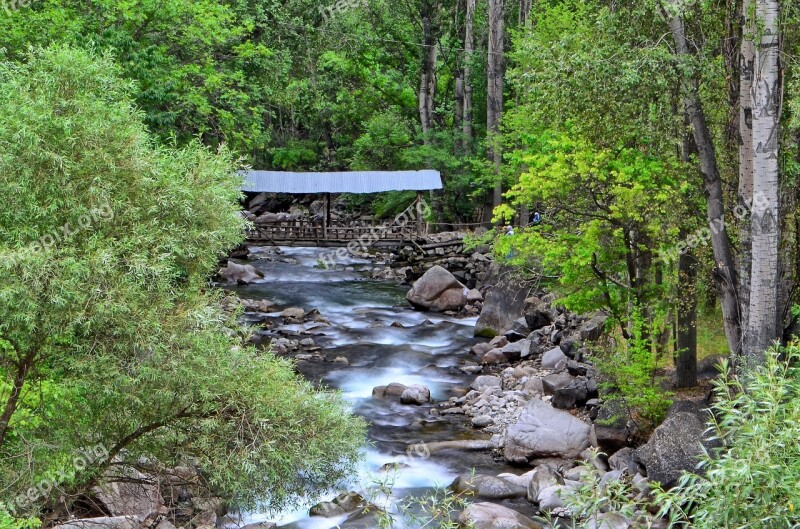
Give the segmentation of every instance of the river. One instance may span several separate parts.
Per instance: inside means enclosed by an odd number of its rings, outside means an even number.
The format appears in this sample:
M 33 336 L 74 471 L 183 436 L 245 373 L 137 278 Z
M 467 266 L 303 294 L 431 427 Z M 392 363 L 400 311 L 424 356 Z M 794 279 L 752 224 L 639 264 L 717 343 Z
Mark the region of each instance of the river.
M 484 452 L 442 452 L 429 456 L 422 450 L 407 457 L 406 449 L 409 444 L 461 439 L 488 439 L 489 435 L 473 429 L 464 416 L 442 416 L 430 413 L 436 402 L 463 395 L 475 376 L 463 373 L 458 367 L 469 358 L 469 349 L 477 340 L 472 336 L 476 318 L 461 319 L 413 310 L 404 299 L 409 287 L 369 279 L 370 262 L 351 259 L 335 270 L 316 267 L 320 248 L 281 248 L 286 262 L 251 259 L 248 263 L 263 271 L 267 282 L 232 288 L 243 298 L 272 300 L 279 308 L 296 307 L 319 310 L 330 326 L 309 323 L 281 327 L 284 333 L 297 333 L 300 338 L 312 337 L 326 361 L 298 361 L 298 370 L 312 382 L 340 390 L 351 404 L 353 412 L 367 419 L 369 442 L 358 475 L 340 487 L 342 491 L 361 491 L 384 476 L 380 468 L 389 463 L 400 463 L 393 478 L 393 496 L 397 499 L 447 486 L 460 474 L 471 472 L 493 474 L 513 470 Z M 246 513 L 238 523 L 274 521 L 282 528 L 301 529 L 327 529 L 337 527 L 374 527 L 373 523 L 335 518 L 309 517 L 307 504 L 293 510 L 279 513 L 257 512 Z M 371 397 L 373 387 L 393 382 L 408 385 L 418 383 L 429 386 L 434 403 L 422 406 L 404 405 L 395 400 Z M 346 357 L 348 364 L 332 362 L 335 357 Z

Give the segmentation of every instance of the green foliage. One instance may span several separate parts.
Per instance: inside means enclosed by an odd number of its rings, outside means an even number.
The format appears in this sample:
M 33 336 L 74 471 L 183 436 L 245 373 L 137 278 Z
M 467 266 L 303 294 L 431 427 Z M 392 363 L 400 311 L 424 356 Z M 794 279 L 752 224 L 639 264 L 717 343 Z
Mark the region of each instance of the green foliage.
M 800 473 L 800 446 L 797 442 L 800 432 L 800 348 L 794 341 L 785 348 L 771 351 L 767 356 L 766 363 L 742 377 L 734 376 L 727 362 L 715 388 L 716 402 L 712 408 L 716 419 L 710 424 L 715 436 L 723 445 L 717 453 L 704 455 L 701 462 L 702 476 L 687 474 L 673 490 L 659 496 L 658 502 L 662 507 L 662 514 L 670 513 L 673 526 L 706 529 L 725 527 L 746 527 L 755 529 L 794 528 L 799 520 L 800 492 L 796 478 Z
M 631 338 L 625 341 L 618 347 L 610 351 L 599 353 L 593 358 L 603 380 L 602 387 L 607 394 L 606 399 L 620 399 L 632 413 L 644 419 L 644 426 L 650 428 L 659 424 L 663 419 L 671 403 L 670 394 L 659 387 L 656 377 L 658 362 L 651 339 L 652 333 L 643 319 L 639 311 L 635 311 L 631 323 Z
M 665 491 L 657 487 L 644 496 L 626 479 L 610 486 L 602 487 L 596 476 L 591 474 L 586 486 L 566 498 L 569 508 L 584 519 L 590 520 L 607 511 L 630 513 L 647 510 L 666 521 L 668 528 L 716 529 L 720 528 L 789 529 L 796 527 L 799 517 L 797 513 L 800 496 L 796 477 L 800 471 L 800 447 L 797 442 L 800 431 L 800 346 L 791 342 L 787 347 L 771 351 L 767 356 L 766 363 L 742 377 L 735 376 L 726 361 L 722 375 L 715 383 L 715 402 L 709 426 L 714 438 L 721 442 L 721 448 L 702 453 L 699 465 L 703 475 L 686 473 L 672 490 Z
M 68 498 L 92 485 L 110 459 L 134 466 L 142 458 L 170 466 L 192 460 L 202 466 L 213 489 L 245 508 L 261 501 L 276 507 L 331 486 L 353 466 L 364 431 L 362 422 L 351 417 L 340 396 L 318 391 L 295 375 L 290 364 L 242 345 L 245 332 L 220 307 L 220 294 L 208 288 L 208 277 L 216 271 L 218 258 L 241 241 L 243 224 L 239 211 L 239 165 L 227 150 L 211 151 L 194 141 L 180 148 L 161 148 L 147 131 L 131 97 L 133 89 L 107 55 L 99 57 L 68 47 L 32 51 L 23 64 L 0 64 L 0 193 L 13 198 L 15 206 L 0 213 L 0 408 L 13 412 L 4 438 L 0 434 L 0 475 L 5 503 L 57 472 L 60 480 L 22 513 L 34 515 L 65 492 Z M 107 448 L 110 457 L 81 471 L 71 461 L 81 450 L 99 444 Z M 17 401 L 8 389 L 21 372 L 24 390 Z
M 529 139 L 525 149 L 515 153 L 512 158 L 527 169 L 506 196 L 513 206 L 527 205 L 546 213 L 542 224 L 525 229 L 502 243 L 509 247 L 507 254 L 511 263 L 542 269 L 545 275 L 556 276 L 568 292 L 562 301 L 569 308 L 582 312 L 606 308 L 624 327 L 631 316 L 628 308 L 632 304 L 656 307 L 664 299 L 665 285 L 656 283 L 653 265 L 655 249 L 675 235 L 674 230 L 664 229 L 670 225 L 670 213 L 680 199 L 675 167 L 637 149 L 624 147 L 599 148 L 586 141 L 556 132 L 547 132 Z M 506 203 L 495 210 L 496 219 L 510 219 L 514 210 Z

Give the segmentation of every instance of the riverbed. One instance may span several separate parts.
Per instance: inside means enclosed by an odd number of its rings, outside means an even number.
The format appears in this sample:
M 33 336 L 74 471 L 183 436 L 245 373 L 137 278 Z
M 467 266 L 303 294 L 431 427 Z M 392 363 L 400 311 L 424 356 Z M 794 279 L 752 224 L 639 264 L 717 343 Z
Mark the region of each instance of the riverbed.
M 463 415 L 442 416 L 436 413 L 436 402 L 463 394 L 475 377 L 459 370 L 465 361 L 470 360 L 469 349 L 476 341 L 472 332 L 477 318 L 464 319 L 413 310 L 405 300 L 407 286 L 369 279 L 370 262 L 354 259 L 343 262 L 335 269 L 320 268 L 318 264 L 319 248 L 281 248 L 283 257 L 275 261 L 254 259 L 247 261 L 265 274 L 266 282 L 232 288 L 242 298 L 271 300 L 278 308 L 300 307 L 308 311 L 316 308 L 331 325 L 311 322 L 281 327 L 281 333 L 314 340 L 324 360 L 297 360 L 297 369 L 306 378 L 318 385 L 341 391 L 352 407 L 352 412 L 367 419 L 369 440 L 358 474 L 340 487 L 341 491 L 363 491 L 387 480 L 392 482 L 392 497 L 379 496 L 380 506 L 388 506 L 410 495 L 423 495 L 449 485 L 458 475 L 471 472 L 495 474 L 514 470 L 487 452 L 444 452 L 431 455 L 423 448 L 406 454 L 407 447 L 413 444 L 469 439 L 488 439 L 490 435 L 474 429 Z M 271 521 L 286 529 L 328 529 L 336 527 L 375 527 L 374 522 L 343 518 L 308 517 L 309 502 L 289 511 L 279 513 L 253 512 L 243 514 L 238 523 Z M 400 404 L 397 400 L 372 397 L 372 388 L 394 382 L 424 385 L 431 389 L 432 403 L 420 406 Z M 387 465 L 395 468 L 387 476 Z

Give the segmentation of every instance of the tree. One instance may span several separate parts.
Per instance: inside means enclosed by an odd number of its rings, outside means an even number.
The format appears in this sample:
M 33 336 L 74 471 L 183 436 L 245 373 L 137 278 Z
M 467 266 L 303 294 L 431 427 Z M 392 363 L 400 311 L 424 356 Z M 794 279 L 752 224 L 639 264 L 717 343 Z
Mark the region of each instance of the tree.
M 141 112 L 135 109 L 131 87 L 108 56 L 96 57 L 66 46 L 33 51 L 23 64 L 3 63 L 0 69 L 0 192 L 14 203 L 0 212 L 0 476 L 4 504 L 65 464 L 80 448 L 102 444 L 110 457 L 81 472 L 71 472 L 38 502 L 16 511 L 34 514 L 45 505 L 56 517 L 81 492 L 96 484 L 110 463 L 135 466 L 145 459 L 167 466 L 193 460 L 205 469 L 211 488 L 244 507 L 264 500 L 277 506 L 334 484 L 355 462 L 364 430 L 362 423 L 351 416 L 338 396 L 314 390 L 294 374 L 290 365 L 244 344 L 246 332 L 220 308 L 221 294 L 207 285 L 221 255 L 240 241 L 243 227 L 238 205 L 240 195 L 236 161 L 224 147 L 214 153 L 193 141 L 180 149 L 159 147 L 143 125 Z
M 494 166 L 495 176 L 495 184 L 492 199 L 492 207 L 501 205 L 503 186 L 500 172 L 502 159 L 502 153 L 499 134 L 500 130 L 500 123 L 503 111 L 503 101 L 504 71 L 503 66 L 505 30 L 504 11 L 504 0 L 489 0 L 489 29 L 487 59 L 487 140 L 489 144 L 489 157 Z

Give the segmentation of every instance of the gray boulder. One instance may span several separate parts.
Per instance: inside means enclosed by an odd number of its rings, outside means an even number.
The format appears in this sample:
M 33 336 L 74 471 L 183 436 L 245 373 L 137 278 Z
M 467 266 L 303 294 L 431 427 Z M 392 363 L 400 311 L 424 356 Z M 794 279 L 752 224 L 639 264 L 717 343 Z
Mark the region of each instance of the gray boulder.
M 601 312 L 598 312 L 590 319 L 583 324 L 580 329 L 580 337 L 582 341 L 587 341 L 597 340 L 602 335 L 605 328 L 605 324 L 607 320 L 607 316 Z
M 471 386 L 471 388 L 477 391 L 483 392 L 490 387 L 502 387 L 502 381 L 499 377 L 491 375 L 483 375 L 476 377 Z
M 460 514 L 457 520 L 461 527 L 468 527 L 472 529 L 543 529 L 543 525 L 507 507 L 491 503 L 481 502 L 469 505 Z
M 520 486 L 500 478 L 487 475 L 482 475 L 462 474 L 451 484 L 451 488 L 457 493 L 467 493 L 472 496 L 480 499 L 493 500 L 497 500 L 513 498 L 524 498 L 527 493 L 526 487 Z
M 143 518 L 156 511 L 165 503 L 160 490 L 158 477 L 151 475 L 147 475 L 131 467 L 115 467 L 114 471 L 108 471 L 104 476 L 102 484 L 92 489 L 94 495 L 110 515 L 117 516 L 135 515 Z
M 542 360 L 542 368 L 547 369 L 559 369 L 566 366 L 567 362 L 569 359 L 564 353 L 560 347 L 556 347 L 544 353 Z
M 220 269 L 218 274 L 223 283 L 230 284 L 250 284 L 263 281 L 264 277 L 263 272 L 256 270 L 251 264 L 244 265 L 229 261 L 226 266 Z
M 599 514 L 596 518 L 589 519 L 586 523 L 586 529 L 628 529 L 632 526 L 631 521 L 619 513 L 608 512 Z
M 502 333 L 511 328 L 515 320 L 523 315 L 528 287 L 520 279 L 516 277 L 511 267 L 503 267 L 494 262 L 487 271 L 484 282 L 489 288 L 486 294 L 484 303 L 474 331 L 475 336 L 492 337 Z
M 422 405 L 429 402 L 431 397 L 430 390 L 425 385 L 415 384 L 406 388 L 401 395 L 400 398 L 401 403 L 406 404 Z
M 633 458 L 645 467 L 649 480 L 659 482 L 666 488 L 672 488 L 684 472 L 688 471 L 692 472 L 697 470 L 697 465 L 704 446 L 708 451 L 718 445 L 709 440 L 705 432 L 707 428 L 701 415 L 678 405 L 673 405 L 663 423 L 657 427 L 646 444 L 636 450 Z
M 534 458 L 547 458 L 551 457 L 569 459 L 577 458 L 582 451 L 589 446 L 589 425 L 565 411 L 559 410 L 538 399 L 532 399 L 526 406 L 516 423 L 507 428 L 504 452 L 505 459 L 513 463 L 525 463 Z
M 466 305 L 469 290 L 448 271 L 442 267 L 437 265 L 431 268 L 418 280 L 414 284 L 412 288 L 407 294 L 406 298 L 415 308 L 440 312 L 449 311 L 457 311 Z

